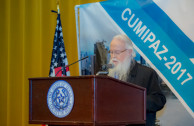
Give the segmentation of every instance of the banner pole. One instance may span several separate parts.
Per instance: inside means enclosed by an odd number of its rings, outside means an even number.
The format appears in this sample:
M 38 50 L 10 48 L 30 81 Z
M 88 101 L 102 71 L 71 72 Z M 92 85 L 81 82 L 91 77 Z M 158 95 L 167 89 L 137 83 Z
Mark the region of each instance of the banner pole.
M 76 5 L 75 8 L 75 13 L 76 23 L 76 27 L 77 39 L 77 43 L 78 55 L 78 59 L 82 58 L 80 56 L 80 42 L 79 33 L 80 35 L 79 30 L 79 23 L 78 19 L 79 21 L 78 17 L 79 19 L 78 9 L 80 6 L 81 5 Z M 79 63 L 79 75 L 81 75 L 81 63 Z

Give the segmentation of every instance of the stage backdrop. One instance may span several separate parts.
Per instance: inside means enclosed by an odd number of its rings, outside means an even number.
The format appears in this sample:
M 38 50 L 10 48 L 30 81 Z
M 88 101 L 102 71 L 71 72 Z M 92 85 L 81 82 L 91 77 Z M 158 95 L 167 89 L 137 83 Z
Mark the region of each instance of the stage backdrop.
M 105 50 L 109 50 L 109 45 L 112 37 L 118 34 L 126 34 L 133 42 L 134 46 L 138 53 L 136 58 L 140 63 L 141 55 L 145 60 L 155 70 L 168 86 L 181 102 L 190 114 L 194 117 L 194 78 L 194 64 L 193 60 L 194 56 L 194 42 L 193 44 L 194 36 L 194 23 L 192 22 L 194 19 L 193 11 L 191 6 L 188 7 L 185 2 L 176 1 L 180 4 L 175 4 L 175 1 L 171 1 L 164 0 L 163 2 L 155 0 L 155 2 L 150 0 L 109 0 L 109 1 L 80 5 L 75 7 L 77 27 L 78 49 L 80 59 L 81 57 L 94 55 L 94 48 L 97 43 L 101 43 Z M 92 59 L 89 58 L 80 64 L 80 73 L 85 74 L 92 74 Z M 164 4 L 165 1 L 169 4 Z M 191 0 L 189 3 L 193 3 Z M 180 5 L 182 6 L 175 6 Z

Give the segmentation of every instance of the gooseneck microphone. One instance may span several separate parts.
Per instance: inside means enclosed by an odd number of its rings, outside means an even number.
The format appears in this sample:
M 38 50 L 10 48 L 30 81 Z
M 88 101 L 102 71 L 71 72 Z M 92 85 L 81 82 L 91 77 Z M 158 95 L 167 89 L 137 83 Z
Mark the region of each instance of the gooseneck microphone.
M 113 68 L 114 66 L 114 64 L 110 63 L 111 64 L 106 64 L 102 66 L 102 70 L 105 71 L 103 70 L 108 70 L 109 68 Z
M 107 69 L 114 68 L 114 64 L 106 64 L 102 66 L 102 71 L 97 72 L 96 76 L 97 75 L 106 75 L 110 72 L 107 71 L 109 70 Z
M 73 62 L 73 63 L 66 66 L 61 66 L 65 68 L 70 66 L 74 64 L 87 58 L 89 57 L 87 56 L 75 62 Z M 57 76 L 57 74 L 61 71 L 63 70 L 61 69 L 54 75 Z

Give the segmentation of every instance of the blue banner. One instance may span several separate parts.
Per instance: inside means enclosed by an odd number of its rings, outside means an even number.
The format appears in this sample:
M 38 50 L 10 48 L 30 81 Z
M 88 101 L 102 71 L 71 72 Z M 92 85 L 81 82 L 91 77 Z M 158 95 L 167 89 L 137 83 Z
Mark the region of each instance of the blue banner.
M 155 3 L 150 0 L 143 1 L 141 0 L 113 0 L 111 1 L 100 2 L 101 5 L 105 10 L 108 14 L 123 31 L 130 37 L 134 44 L 137 50 L 146 60 L 157 72 L 183 104 L 186 108 L 192 115 L 194 117 L 194 81 L 194 65 L 189 58 L 194 58 L 194 45 L 193 41 L 188 38 L 180 29 Z

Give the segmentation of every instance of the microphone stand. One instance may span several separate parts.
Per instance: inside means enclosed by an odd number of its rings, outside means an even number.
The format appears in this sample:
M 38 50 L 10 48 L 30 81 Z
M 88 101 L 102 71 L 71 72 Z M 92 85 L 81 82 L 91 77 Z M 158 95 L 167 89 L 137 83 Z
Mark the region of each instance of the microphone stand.
M 64 67 L 65 67 L 65 68 L 70 66 L 78 62 L 87 58 L 89 57 L 87 56 L 71 64 L 66 66 L 61 66 Z M 54 75 L 57 76 L 57 74 L 61 71 L 63 70 L 61 69 Z
M 98 71 L 96 75 L 106 75 L 110 72 L 106 71 L 99 71 L 99 73 Z
M 107 75 L 109 73 L 108 70 L 109 68 L 113 68 L 115 66 L 112 64 L 106 64 L 102 66 L 102 71 L 97 72 L 96 76 L 97 75 Z

